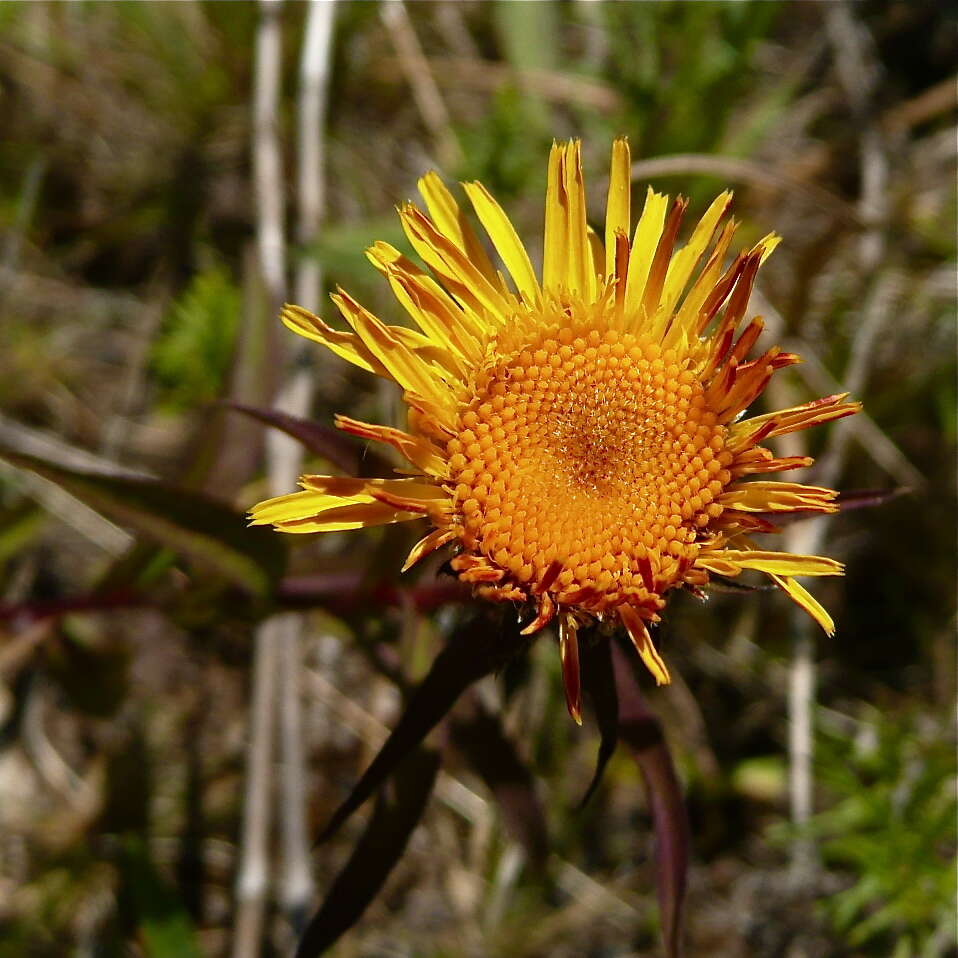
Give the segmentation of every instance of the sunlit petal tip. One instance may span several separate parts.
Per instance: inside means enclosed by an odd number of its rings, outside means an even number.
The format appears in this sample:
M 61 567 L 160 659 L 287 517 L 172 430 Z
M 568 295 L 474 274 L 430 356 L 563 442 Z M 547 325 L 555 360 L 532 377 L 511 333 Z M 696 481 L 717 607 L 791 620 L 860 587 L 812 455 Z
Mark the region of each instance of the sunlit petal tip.
M 816 621 L 830 639 L 835 633 L 835 624 L 832 618 L 820 603 L 801 585 L 789 576 L 771 575 L 773 580 L 793 601 Z
M 635 610 L 628 606 L 622 606 L 619 610 L 619 616 L 633 644 L 641 659 L 653 676 L 657 685 L 666 685 L 671 683 L 671 679 L 668 669 L 653 643 L 645 623 Z
M 456 538 L 458 532 L 453 529 L 444 529 L 440 528 L 432 531 L 416 543 L 410 551 L 401 569 L 402 574 L 406 572 L 416 564 L 437 549 Z
M 763 264 L 767 259 L 776 249 L 782 241 L 782 237 L 773 232 L 768 234 L 756 243 L 751 252 L 760 254 L 760 264 Z

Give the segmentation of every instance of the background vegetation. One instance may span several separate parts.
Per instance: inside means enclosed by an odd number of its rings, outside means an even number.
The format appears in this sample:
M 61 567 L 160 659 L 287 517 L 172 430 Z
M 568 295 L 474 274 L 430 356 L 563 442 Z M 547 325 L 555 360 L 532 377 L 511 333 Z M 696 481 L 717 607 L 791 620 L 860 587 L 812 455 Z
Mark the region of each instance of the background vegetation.
M 299 645 L 308 832 L 317 835 L 397 718 L 404 684 L 419 677 L 467 609 L 445 598 L 435 565 L 401 581 L 396 570 L 415 530 L 375 531 L 286 544 L 245 531 L 237 515 L 264 495 L 264 426 L 215 401 L 272 406 L 286 364 L 303 365 L 276 322 L 256 255 L 251 116 L 260 10 L 253 3 L 2 3 L 0 7 L 0 500 L 0 957 L 229 955 L 245 899 L 266 896 L 262 954 L 283 954 L 306 906 L 320 900 L 361 832 L 361 816 L 317 852 L 298 886 L 278 840 L 269 844 L 273 881 L 263 890 L 237 889 L 255 632 L 276 604 L 309 606 Z M 933 0 L 839 3 L 581 3 L 337 3 L 324 137 L 326 212 L 317 236 L 289 246 L 290 272 L 311 261 L 386 319 L 400 314 L 361 251 L 376 238 L 403 245 L 392 206 L 414 195 L 417 176 L 437 165 L 449 180 L 479 178 L 495 192 L 533 248 L 540 240 L 546 154 L 552 137 L 582 136 L 597 211 L 612 137 L 627 132 L 643 183 L 703 202 L 721 185 L 734 185 L 743 243 L 772 229 L 784 235 L 753 308 L 807 360 L 770 397 L 779 406 L 852 387 L 867 414 L 808 436 L 821 471 L 845 490 L 899 490 L 897 497 L 788 535 L 826 538 L 849 575 L 817 589 L 839 624 L 834 640 L 815 640 L 814 809 L 804 825 L 789 814 L 789 694 L 808 665 L 808 645 L 783 598 L 766 592 L 674 599 L 661 638 L 677 683 L 649 694 L 687 791 L 693 837 L 686 935 L 690 955 L 955 955 L 954 599 L 956 18 Z M 483 681 L 466 705 L 499 715 L 544 809 L 552 857 L 534 868 L 523 825 L 445 726 L 438 733 L 445 772 L 405 856 L 336 955 L 646 955 L 658 949 L 649 806 L 634 764 L 617 754 L 590 805 L 577 808 L 594 763 L 597 734 L 566 719 L 554 643 L 540 639 L 523 668 Z M 397 417 L 397 396 L 345 364 L 311 353 L 313 419 L 328 425 L 335 410 L 385 423 Z M 298 68 L 307 4 L 283 6 L 281 135 L 289 221 L 295 223 Z

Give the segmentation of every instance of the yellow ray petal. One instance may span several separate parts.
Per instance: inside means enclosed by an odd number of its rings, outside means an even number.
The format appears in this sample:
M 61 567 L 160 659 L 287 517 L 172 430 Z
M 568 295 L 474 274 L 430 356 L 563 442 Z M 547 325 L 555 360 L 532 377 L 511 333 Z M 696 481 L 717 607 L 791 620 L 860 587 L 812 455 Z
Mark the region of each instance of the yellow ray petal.
M 779 576 L 774 574 L 770 577 L 784 592 L 816 621 L 830 638 L 835 632 L 834 621 L 824 608 L 805 588 L 792 578 L 787 576 Z
M 464 366 L 458 359 L 456 354 L 422 333 L 404 326 L 389 326 L 385 327 L 394 338 L 424 364 L 441 380 L 456 391 L 461 387 L 464 377 Z
M 644 621 L 630 606 L 623 605 L 618 608 L 618 613 L 640 657 L 655 679 L 657 685 L 670 684 L 671 680 L 667 667 L 658 652 L 655 648 Z
M 709 244 L 720 222 L 727 211 L 732 200 L 732 191 L 726 191 L 719 195 L 710 206 L 695 228 L 689 241 L 672 259 L 669 265 L 661 300 L 661 306 L 666 315 L 670 315 L 682 293 L 685 289 L 695 268 Z
M 366 250 L 367 258 L 388 280 L 394 293 L 407 312 L 427 335 L 440 339 L 445 336 L 455 350 L 473 364 L 481 357 L 481 343 L 494 327 L 474 313 L 464 311 L 433 278 L 419 268 L 390 244 L 379 241 Z
M 389 372 L 355 333 L 334 330 L 318 317 L 299 306 L 285 304 L 281 314 L 281 320 L 287 327 L 302 336 L 325 346 L 336 354 L 357 366 L 385 378 L 392 378 Z
M 337 415 L 334 420 L 337 427 L 353 435 L 389 444 L 414 465 L 426 474 L 444 478 L 448 471 L 448 464 L 440 449 L 426 439 L 411 435 L 395 428 L 362 422 L 343 415 Z
M 835 560 L 825 557 L 756 550 L 717 549 L 712 551 L 702 551 L 696 561 L 696 565 L 728 576 L 728 567 L 733 567 L 739 570 L 751 569 L 771 574 L 786 576 L 822 576 L 843 574 L 844 566 Z
M 655 192 L 648 187 L 644 208 L 636 227 L 629 258 L 624 307 L 626 315 L 638 316 L 651 264 L 662 233 L 669 197 Z
M 349 495 L 342 495 L 306 490 L 263 501 L 254 506 L 250 512 L 251 525 L 273 525 L 278 531 L 298 533 L 341 531 L 420 518 L 422 513 L 400 510 L 378 501 L 371 495 L 362 491 Z
M 829 421 L 855 414 L 861 409 L 861 402 L 843 402 L 849 393 L 842 393 L 814 400 L 800 405 L 739 421 L 730 428 L 730 447 L 733 451 L 746 445 L 783 435 Z
M 615 235 L 618 230 L 629 235 L 631 223 L 631 167 L 630 152 L 627 139 L 622 136 L 613 142 L 605 226 L 605 273 L 608 278 L 616 276 L 616 248 Z
M 660 305 L 675 242 L 681 222 L 688 205 L 688 200 L 680 196 L 675 199 L 669 212 L 651 263 L 640 307 L 641 313 L 655 324 L 649 326 L 652 335 L 660 336 L 664 333 L 667 314 L 664 305 L 660 310 Z
M 375 499 L 399 509 L 425 513 L 436 523 L 445 522 L 452 511 L 453 506 L 451 498 L 442 487 L 414 479 L 368 480 L 368 489 Z
M 456 538 L 460 534 L 454 529 L 436 529 L 429 533 L 413 546 L 401 570 L 404 573 L 426 556 L 440 547 Z
M 673 321 L 669 333 L 677 337 L 683 333 L 688 336 L 695 334 L 700 328 L 699 317 L 709 295 L 715 290 L 723 271 L 724 259 L 733 236 L 737 228 L 737 222 L 733 219 L 726 223 L 706 264 L 682 303 Z M 667 347 L 672 344 L 667 340 L 664 345 Z
M 589 302 L 594 301 L 596 292 L 595 266 L 592 260 L 592 250 L 587 237 L 586 208 L 581 159 L 581 146 L 578 140 L 563 144 L 553 144 L 550 156 L 547 184 L 543 273 L 543 290 L 555 293 L 561 290 L 582 295 Z
M 548 163 L 544 234 L 543 269 L 542 287 L 545 291 L 554 293 L 567 283 L 567 253 L 568 249 L 565 184 L 564 170 L 567 145 L 553 142 Z
M 435 519 L 443 516 L 451 510 L 451 501 L 449 495 L 442 487 L 423 478 L 381 479 L 363 479 L 317 475 L 303 475 L 300 481 L 304 488 L 311 491 L 348 498 L 356 498 L 359 503 L 367 497 L 389 505 L 401 511 L 430 515 Z
M 574 139 L 569 145 L 565 154 L 564 168 L 567 226 L 566 230 L 568 263 L 567 287 L 571 292 L 581 294 L 588 303 L 594 302 L 597 290 L 596 272 L 591 245 L 588 236 L 586 202 L 581 154 L 581 142 Z
M 417 253 L 452 294 L 465 306 L 479 314 L 485 313 L 500 324 L 505 324 L 514 311 L 514 298 L 504 292 L 485 275 L 454 242 L 446 236 L 415 206 L 408 204 L 399 209 L 400 219 L 409 241 Z
M 538 305 L 541 301 L 541 291 L 533 267 L 526 250 L 507 215 L 482 184 L 475 182 L 462 184 L 472 203 L 479 219 L 512 277 L 521 296 L 529 305 Z
M 593 227 L 587 226 L 587 239 L 590 255 L 590 263 L 595 282 L 593 287 L 592 300 L 596 299 L 600 290 L 604 288 L 605 272 L 605 253 L 603 243 Z
M 779 472 L 804 468 L 812 465 L 814 461 L 812 457 L 806 456 L 774 457 L 770 450 L 763 447 L 753 447 L 735 456 L 735 460 L 729 467 L 733 480 L 746 475 Z
M 581 684 L 576 621 L 572 615 L 564 614 L 559 619 L 559 635 L 560 657 L 567 708 L 572 718 L 578 725 L 582 725 L 581 708 Z
M 834 503 L 837 493 L 831 489 L 795 483 L 768 481 L 751 481 L 730 488 L 715 500 L 724 508 L 747 512 L 785 512 L 807 510 L 813 510 L 827 512 L 835 512 L 839 509 Z
M 455 243 L 491 284 L 498 285 L 498 279 L 494 267 L 481 243 L 452 194 L 435 171 L 430 171 L 418 181 L 418 188 L 426 204 L 430 217 L 441 232 Z
M 764 263 L 770 255 L 771 255 L 781 242 L 782 238 L 774 232 L 768 234 L 756 243 L 750 252 L 761 252 L 760 261 L 760 265 Z
M 389 375 L 403 388 L 421 396 L 454 414 L 455 404 L 453 397 L 433 369 L 404 344 L 393 331 L 341 289 L 338 294 L 333 294 L 332 298 L 340 310 L 381 364 L 389 371 Z

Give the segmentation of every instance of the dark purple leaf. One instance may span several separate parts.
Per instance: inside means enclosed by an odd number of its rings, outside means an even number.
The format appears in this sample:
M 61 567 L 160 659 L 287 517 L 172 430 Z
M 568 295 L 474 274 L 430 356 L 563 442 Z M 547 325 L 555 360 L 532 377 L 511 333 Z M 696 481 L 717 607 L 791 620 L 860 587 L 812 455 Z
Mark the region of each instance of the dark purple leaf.
M 271 530 L 248 527 L 245 517 L 223 503 L 203 494 L 158 480 L 65 467 L 56 462 L 0 447 L 0 457 L 18 467 L 32 471 L 51 481 L 100 513 L 193 560 L 204 568 L 215 571 L 230 581 L 257 595 L 269 595 L 285 564 L 285 544 Z
M 528 646 L 528 640 L 520 636 L 515 625 L 508 627 L 481 613 L 475 620 L 457 633 L 437 656 L 428 673 L 412 694 L 397 725 L 348 797 L 337 810 L 317 841 L 322 842 L 334 834 L 347 818 L 374 793 L 406 755 L 420 744 L 425 737 L 450 710 L 462 693 L 477 680 L 498 669 Z
M 619 735 L 632 751 L 647 788 L 656 836 L 656 865 L 660 920 L 665 951 L 668 958 L 678 958 L 682 953 L 682 923 L 690 849 L 689 825 L 681 788 L 658 720 L 646 707 L 633 670 L 633 656 L 627 654 L 617 642 L 611 642 L 614 677 L 619 706 Z
M 296 951 L 296 958 L 314 958 L 331 946 L 360 918 L 365 909 L 380 890 L 395 864 L 402 855 L 411 834 L 422 818 L 439 768 L 437 753 L 417 748 L 398 764 L 377 799 L 369 822 L 347 863 L 337 876 L 319 910 L 309 923 Z
M 842 512 L 879 506 L 911 491 L 904 486 L 888 490 L 868 489 L 839 492 L 836 500 Z M 770 512 L 749 514 L 754 518 L 766 521 L 776 528 L 780 529 L 793 523 L 822 515 L 817 509 L 798 509 L 790 512 Z
M 488 711 L 477 696 L 472 695 L 465 704 L 467 708 L 458 710 L 449 724 L 453 743 L 475 769 L 492 793 L 500 807 L 505 825 L 516 841 L 524 848 L 529 863 L 537 869 L 543 866 L 550 851 L 545 812 L 537 795 L 533 776 L 518 754 L 514 744 L 506 735 L 497 716 Z
M 582 685 L 595 716 L 600 735 L 600 743 L 593 777 L 580 803 L 580 809 L 586 805 L 598 788 L 608 762 L 616 749 L 618 741 L 618 703 L 615 680 L 613 673 L 609 638 L 598 634 L 593 630 L 589 632 L 582 630 L 580 634 L 580 662 Z
M 281 430 L 303 444 L 310 452 L 327 460 L 347 475 L 390 475 L 393 471 L 393 464 L 378 452 L 370 448 L 366 448 L 338 429 L 278 411 L 251 406 L 224 399 L 221 405 L 249 416 L 265 424 Z
M 900 487 L 892 489 L 869 489 L 840 491 L 837 499 L 842 512 L 864 508 L 868 508 L 882 505 L 911 491 L 908 487 Z

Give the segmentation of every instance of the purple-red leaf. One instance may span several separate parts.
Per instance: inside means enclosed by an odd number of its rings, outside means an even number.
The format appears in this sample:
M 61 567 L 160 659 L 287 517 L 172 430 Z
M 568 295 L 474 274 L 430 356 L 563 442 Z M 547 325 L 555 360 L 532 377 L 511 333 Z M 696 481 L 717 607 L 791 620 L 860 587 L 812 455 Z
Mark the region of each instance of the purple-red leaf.
M 453 743 L 475 769 L 490 790 L 500 806 L 504 823 L 513 837 L 524 849 L 530 865 L 538 868 L 543 866 L 549 854 L 549 842 L 545 812 L 537 795 L 533 776 L 518 754 L 514 744 L 506 735 L 497 716 L 488 711 L 477 696 L 471 695 L 468 702 L 468 711 L 460 710 L 452 719 L 450 726 Z
M 840 491 L 837 498 L 842 512 L 864 508 L 879 506 L 911 491 L 905 486 L 892 489 L 868 489 Z
M 905 486 L 887 490 L 871 489 L 839 491 L 835 500 L 843 512 L 880 506 L 911 491 Z M 788 513 L 779 512 L 751 513 L 752 517 L 767 521 L 777 528 L 782 528 L 796 522 L 815 517 L 822 513 L 813 509 L 799 509 Z
M 249 416 L 265 424 L 281 430 L 304 445 L 310 452 L 327 460 L 347 475 L 371 474 L 378 475 L 390 475 L 393 470 L 392 463 L 376 451 L 362 446 L 338 429 L 275 410 L 251 406 L 232 401 L 224 400 L 221 405 Z
M 435 752 L 417 748 L 397 766 L 377 799 L 369 822 L 347 863 L 337 876 L 319 910 L 309 923 L 296 951 L 296 958 L 314 958 L 331 946 L 359 919 L 367 906 L 380 890 L 393 867 L 402 855 L 411 834 L 421 819 L 427 805 L 439 767 L 439 759 Z
M 688 819 L 681 788 L 658 720 L 646 707 L 634 674 L 632 659 L 617 642 L 612 642 L 612 662 L 619 705 L 619 735 L 632 751 L 647 787 L 656 836 L 656 859 L 657 887 L 664 948 L 669 958 L 678 958 L 682 953 L 682 929 L 690 844 Z
M 613 673 L 609 639 L 594 632 L 580 633 L 580 663 L 583 688 L 594 712 L 600 735 L 600 743 L 593 777 L 578 807 L 583 808 L 592 797 L 600 783 L 606 767 L 617 746 L 619 733 L 618 726 L 619 718 L 615 679 Z
M 323 842 L 336 832 L 351 814 L 371 796 L 406 756 L 422 742 L 425 737 L 450 710 L 462 693 L 477 680 L 498 669 L 528 646 L 528 641 L 518 635 L 515 626 L 508 627 L 485 615 L 481 615 L 453 637 L 435 659 L 428 673 L 412 694 L 397 725 L 348 797 L 337 810 L 317 841 Z
M 67 467 L 53 460 L 25 454 L 0 446 L 0 458 L 20 468 L 29 470 L 54 483 L 101 514 L 192 560 L 207 570 L 211 570 L 255 595 L 270 595 L 285 566 L 286 546 L 271 530 L 249 528 L 246 519 L 229 506 L 201 493 L 155 479 Z

